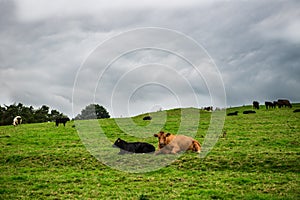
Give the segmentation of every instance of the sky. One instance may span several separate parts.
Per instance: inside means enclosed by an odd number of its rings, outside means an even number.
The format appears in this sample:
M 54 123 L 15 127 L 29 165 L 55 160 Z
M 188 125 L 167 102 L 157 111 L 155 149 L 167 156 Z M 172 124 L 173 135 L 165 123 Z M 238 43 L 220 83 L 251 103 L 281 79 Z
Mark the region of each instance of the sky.
M 226 107 L 252 104 L 253 99 L 263 104 L 267 101 L 272 101 L 283 97 L 293 102 L 300 102 L 300 2 L 296 0 L 272 0 L 180 1 L 164 2 L 155 0 L 149 1 L 127 0 L 128 1 L 66 0 L 55 1 L 51 0 L 0 0 L 0 105 L 8 105 L 19 102 L 37 108 L 45 105 L 64 113 L 73 118 L 89 103 L 97 103 L 105 107 L 112 117 L 132 116 L 147 112 L 182 107 L 201 107 L 205 106 Z

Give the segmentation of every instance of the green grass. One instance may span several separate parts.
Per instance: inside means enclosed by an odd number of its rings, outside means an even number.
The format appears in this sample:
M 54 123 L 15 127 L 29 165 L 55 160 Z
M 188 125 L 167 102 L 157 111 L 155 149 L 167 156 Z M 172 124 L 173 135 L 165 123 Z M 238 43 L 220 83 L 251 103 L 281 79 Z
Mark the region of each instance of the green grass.
M 0 199 L 294 199 L 300 199 L 300 160 L 300 126 L 300 113 L 293 113 L 293 109 L 300 108 L 300 104 L 294 104 L 292 109 L 287 108 L 270 110 L 262 108 L 251 115 L 242 115 L 243 110 L 252 109 L 248 106 L 228 109 L 227 112 L 239 111 L 239 116 L 226 116 L 223 130 L 227 132 L 226 137 L 221 137 L 212 150 L 205 158 L 201 159 L 194 153 L 188 152 L 161 169 L 144 173 L 130 173 L 114 169 L 100 162 L 86 149 L 75 128 L 72 128 L 72 123 L 56 128 L 54 123 L 30 124 L 24 124 L 18 127 L 8 126 L 0 126 Z M 152 122 L 141 120 L 144 115 L 135 117 L 131 120 L 125 119 L 116 120 L 112 119 L 100 120 L 101 127 L 111 143 L 119 137 L 129 141 L 145 141 L 157 145 L 157 139 L 152 136 L 155 130 L 161 128 L 169 132 L 176 133 L 182 125 L 180 117 L 181 109 L 176 109 L 165 112 L 152 113 L 153 118 Z M 195 138 L 203 143 L 210 123 L 211 113 L 201 111 L 198 131 Z M 138 163 L 139 155 L 115 155 L 120 165 L 125 164 L 127 158 L 136 158 Z M 194 109 L 184 109 L 185 114 L 192 119 L 196 113 Z M 185 123 L 182 132 L 187 134 L 193 128 L 189 128 L 189 124 Z M 125 134 L 137 130 L 142 131 L 131 135 Z M 153 162 L 157 159 L 164 159 L 164 156 L 156 156 Z M 119 152 L 116 148 L 113 153 Z

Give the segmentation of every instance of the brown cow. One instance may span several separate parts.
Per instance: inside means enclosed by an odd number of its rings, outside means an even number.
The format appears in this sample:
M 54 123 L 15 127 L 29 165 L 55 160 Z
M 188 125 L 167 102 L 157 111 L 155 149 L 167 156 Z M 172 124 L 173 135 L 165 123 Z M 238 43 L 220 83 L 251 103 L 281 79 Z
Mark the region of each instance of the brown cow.
M 279 108 L 283 107 L 283 106 L 287 107 L 292 108 L 292 106 L 289 100 L 285 99 L 278 99 L 277 104 Z
M 192 151 L 200 153 L 201 149 L 201 147 L 200 143 L 196 140 L 190 137 L 183 135 L 175 135 L 161 131 L 157 134 L 154 134 L 154 137 L 158 137 L 158 148 L 159 150 L 155 153 L 158 154 L 162 154 L 160 153 L 167 154 L 175 154 L 181 152 L 181 151 L 192 150 Z

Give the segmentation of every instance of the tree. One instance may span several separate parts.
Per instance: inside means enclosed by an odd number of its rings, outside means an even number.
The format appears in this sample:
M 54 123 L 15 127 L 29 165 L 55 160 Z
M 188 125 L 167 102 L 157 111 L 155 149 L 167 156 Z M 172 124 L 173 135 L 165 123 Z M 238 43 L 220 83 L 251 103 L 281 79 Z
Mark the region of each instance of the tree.
M 64 117 L 64 115 L 58 111 L 56 110 L 51 110 L 50 114 L 48 114 L 49 118 L 50 121 L 54 121 L 58 118 L 60 118 Z
M 56 118 L 64 117 L 64 115 L 58 111 L 56 110 L 50 110 L 48 106 L 44 105 L 42 107 L 35 110 L 32 106 L 28 107 L 25 106 L 21 103 L 17 103 L 19 104 L 14 103 L 14 104 L 8 106 L 4 104 L 4 107 L 0 106 L 0 125 L 11 125 L 12 123 L 13 118 L 18 115 L 22 117 L 22 123 L 37 123 L 51 121 L 55 121 Z
M 20 115 L 22 118 L 22 123 L 31 123 L 35 122 L 34 119 L 34 109 L 31 105 L 30 107 L 24 107 L 23 106 L 22 111 Z
M 37 109 L 34 113 L 34 117 L 36 122 L 45 122 L 49 121 L 49 117 L 48 115 L 49 111 L 49 107 L 45 105 L 44 104 L 41 108 Z
M 4 120 L 5 118 L 5 114 L 6 110 L 5 107 L 1 107 L 1 104 L 0 106 L 0 125 L 5 124 Z
M 98 104 L 91 104 L 87 106 L 81 111 L 81 114 L 79 114 L 74 118 L 77 119 L 95 119 L 106 118 L 110 118 L 110 116 L 106 109 Z

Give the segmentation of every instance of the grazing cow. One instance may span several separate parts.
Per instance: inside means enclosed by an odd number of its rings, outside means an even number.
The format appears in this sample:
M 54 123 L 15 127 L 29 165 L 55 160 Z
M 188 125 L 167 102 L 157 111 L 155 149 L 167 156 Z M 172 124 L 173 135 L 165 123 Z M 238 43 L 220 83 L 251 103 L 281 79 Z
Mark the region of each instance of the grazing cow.
M 152 145 L 148 143 L 142 142 L 127 142 L 119 138 L 118 138 L 113 145 L 113 147 L 115 147 L 120 148 L 120 152 L 117 154 L 134 153 L 154 153 L 155 151 L 155 147 Z
M 297 113 L 295 112 L 300 112 L 300 109 L 296 109 L 292 112 Z
M 255 109 L 259 109 L 259 102 L 255 101 L 253 101 L 253 108 Z
M 236 112 L 228 113 L 227 116 L 231 116 L 238 115 L 238 111 L 234 111 Z
M 16 126 L 21 124 L 22 123 L 22 119 L 21 116 L 16 116 L 13 120 L 13 125 Z
M 256 112 L 251 110 L 247 110 L 242 113 L 244 114 L 249 114 L 256 113 Z
M 292 106 L 289 100 L 283 99 L 278 99 L 277 104 L 279 108 L 283 107 L 283 106 L 287 107 L 292 108 Z
M 145 120 L 151 120 L 153 118 L 150 116 L 146 116 L 142 119 Z
M 211 111 L 213 111 L 213 107 L 211 106 L 207 107 L 204 107 L 203 109 L 210 112 Z
M 69 121 L 70 121 L 70 119 L 66 117 L 62 118 L 57 118 L 56 121 L 56 125 L 58 128 L 58 126 L 61 122 L 65 127 L 66 122 Z
M 270 102 L 266 101 L 265 103 L 266 109 L 273 108 L 275 108 L 275 103 Z
M 161 131 L 157 134 L 154 134 L 154 137 L 158 137 L 158 146 L 159 150 L 155 153 L 158 154 L 175 154 L 181 152 L 181 151 L 192 150 L 192 151 L 200 153 L 201 149 L 201 147 L 200 143 L 196 140 L 190 137 L 183 135 L 175 135 Z

